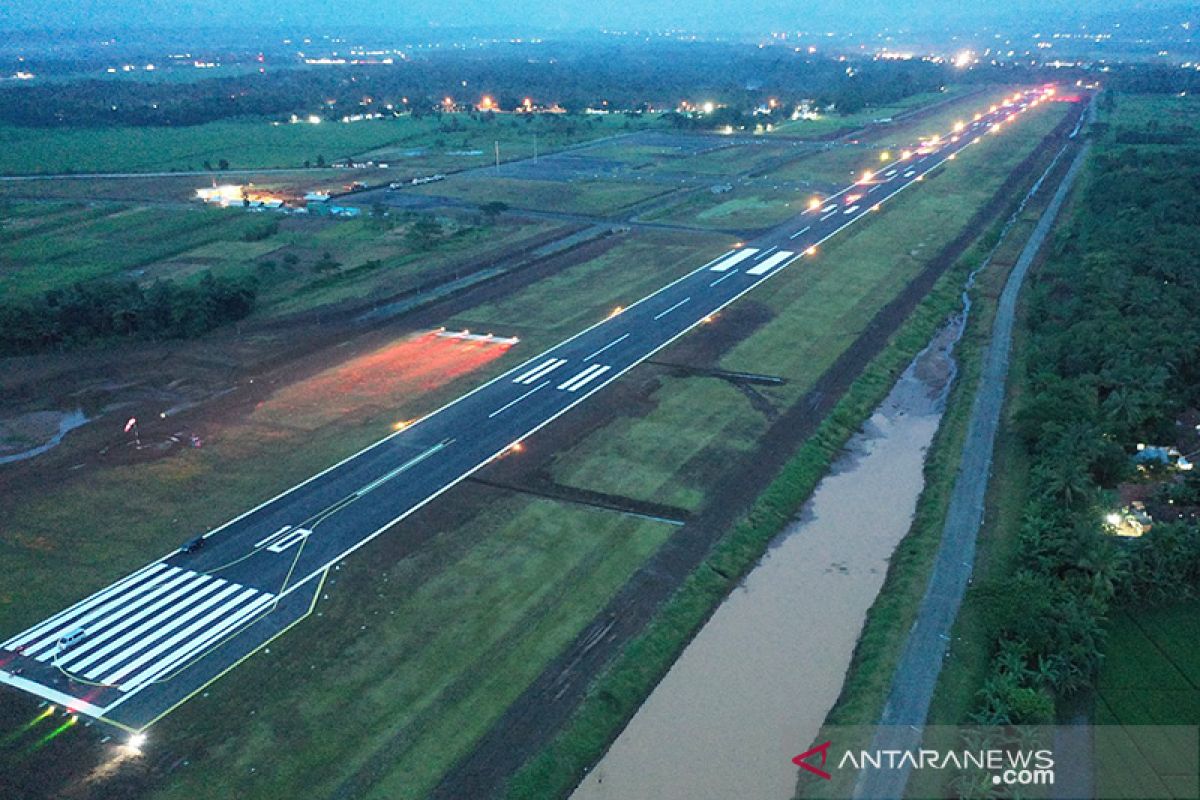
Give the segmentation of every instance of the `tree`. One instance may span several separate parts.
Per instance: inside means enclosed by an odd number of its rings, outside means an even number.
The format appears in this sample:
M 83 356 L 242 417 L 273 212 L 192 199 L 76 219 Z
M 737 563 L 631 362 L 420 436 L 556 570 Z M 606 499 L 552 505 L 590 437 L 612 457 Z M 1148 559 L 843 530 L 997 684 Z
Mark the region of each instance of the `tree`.
M 405 236 L 406 240 L 411 247 L 418 251 L 424 251 L 429 249 L 443 233 L 442 225 L 435 219 L 423 217 L 411 225 Z
M 321 273 L 333 271 L 341 265 L 334 259 L 329 251 L 325 251 L 317 262 L 313 266 L 314 270 Z
M 501 214 L 505 212 L 509 209 L 509 205 L 502 201 L 490 201 L 483 203 L 480 207 L 480 211 L 486 216 L 489 223 L 494 223 L 496 218 Z

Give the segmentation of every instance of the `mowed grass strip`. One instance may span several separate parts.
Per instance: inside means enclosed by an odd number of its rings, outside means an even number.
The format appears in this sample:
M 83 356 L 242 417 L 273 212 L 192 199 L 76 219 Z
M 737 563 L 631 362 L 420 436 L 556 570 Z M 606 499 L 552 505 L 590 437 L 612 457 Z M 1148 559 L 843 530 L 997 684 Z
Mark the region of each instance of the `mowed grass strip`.
M 423 798 L 438 779 L 593 615 L 672 530 L 671 525 L 541 500 L 509 496 L 489 504 L 489 510 L 464 525 L 442 532 L 417 554 L 401 562 L 373 557 L 368 549 L 332 576 L 319 612 L 213 688 L 208 699 L 196 699 L 155 728 L 156 747 L 189 752 L 190 766 L 153 796 L 165 798 L 336 796 L 342 785 L 350 797 Z
M 493 329 L 519 332 L 530 353 L 555 344 L 567 337 L 602 320 L 615 309 L 628 306 L 728 250 L 735 242 L 729 237 L 654 231 L 619 234 L 613 246 L 597 256 L 576 264 L 502 299 L 479 306 L 450 320 L 447 326 L 474 329 L 482 325 Z
M 503 202 L 512 207 L 530 210 L 587 214 L 610 214 L 639 201 L 667 193 L 673 189 L 659 185 L 629 181 L 583 180 L 557 181 L 517 179 L 503 176 L 503 167 L 500 174 L 493 174 L 487 171 L 474 171 L 451 177 L 444 181 L 424 185 L 404 190 L 412 193 L 451 198 L 477 204 L 492 202 Z
M 778 409 L 797 402 L 865 329 L 873 318 L 948 243 L 965 228 L 974 212 L 993 195 L 1011 171 L 1062 118 L 1062 108 L 1032 114 L 1002 142 L 985 142 L 971 148 L 937 176 L 895 197 L 888 212 L 847 230 L 812 257 L 804 257 L 741 301 L 758 303 L 774 312 L 768 321 L 719 359 L 721 369 L 778 376 L 789 381 L 781 387 L 754 387 Z M 766 428 L 766 420 L 737 390 L 694 380 L 665 380 L 650 398 L 658 407 L 644 415 L 621 417 L 590 435 L 555 461 L 554 476 L 563 483 L 649 501 L 668 496 L 668 501 L 694 509 L 719 478 L 721 465 L 730 457 L 753 450 Z M 672 361 L 670 349 L 657 360 Z
M 876 120 L 891 118 L 918 108 L 947 100 L 969 92 L 973 87 L 966 85 L 951 85 L 941 92 L 925 92 L 909 96 L 895 103 L 866 109 L 852 114 L 825 114 L 816 119 L 805 119 L 789 120 L 774 127 L 772 133 L 782 138 L 816 138 L 864 126 Z

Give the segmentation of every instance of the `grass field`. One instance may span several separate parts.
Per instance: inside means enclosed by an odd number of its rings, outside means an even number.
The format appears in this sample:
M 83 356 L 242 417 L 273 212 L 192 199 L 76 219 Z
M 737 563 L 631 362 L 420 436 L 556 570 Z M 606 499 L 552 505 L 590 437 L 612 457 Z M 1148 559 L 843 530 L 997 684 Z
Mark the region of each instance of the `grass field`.
M 1200 713 L 1200 602 L 1193 602 L 1153 609 L 1124 608 L 1114 615 L 1109 628 L 1108 654 L 1099 679 L 1094 722 L 1099 725 L 1146 726 L 1195 725 Z M 1170 747 L 1120 746 L 1125 743 L 1116 741 L 1097 754 L 1097 787 L 1121 787 L 1125 796 L 1182 797 L 1192 796 L 1185 786 L 1194 787 L 1195 775 L 1179 774 L 1182 758 L 1174 757 Z
M 877 311 L 896 295 L 967 222 L 1039 140 L 1062 119 L 1062 108 L 1031 116 L 1013 131 L 1005 143 L 987 142 L 969 150 L 929 183 L 895 198 L 890 211 L 832 241 L 817 258 L 802 260 L 747 297 L 770 310 L 769 320 L 723 356 L 718 366 L 731 371 L 775 375 L 787 379 L 785 386 L 756 389 L 777 409 L 795 403 L 863 330 Z M 646 500 L 660 500 L 691 508 L 701 501 L 731 458 L 754 448 L 767 422 L 738 392 L 718 381 L 667 379 L 655 394 L 656 410 L 645 416 L 623 417 L 593 434 L 556 462 L 556 476 L 561 482 Z M 672 360 L 670 350 L 657 359 Z
M 161 798 L 335 796 L 340 785 L 363 786 L 352 797 L 393 799 L 424 797 L 440 776 L 578 630 L 668 534 L 671 526 L 541 501 L 509 498 L 463 527 L 444 531 L 416 556 L 379 570 L 360 563 L 352 576 L 329 586 L 330 601 L 319 606 L 324 617 L 312 620 L 243 667 L 244 673 L 217 701 L 192 703 L 156 730 L 156 735 L 208 744 L 200 766 L 155 795 Z M 230 717 L 243 719 L 237 734 L 228 740 Z
M 972 88 L 964 85 L 947 86 L 944 92 L 933 92 L 914 95 L 890 105 L 866 109 L 852 114 L 842 115 L 836 113 L 825 115 L 813 120 L 790 120 L 773 128 L 773 135 L 802 138 L 818 138 L 844 131 L 849 131 L 865 126 L 876 120 L 891 118 L 924 106 L 947 100 L 965 93 Z
M 477 307 L 449 321 L 448 326 L 475 329 L 486 327 L 517 332 L 531 350 L 549 346 L 599 321 L 616 308 L 626 306 L 726 251 L 732 243 L 725 237 L 654 231 L 647 231 L 625 237 L 601 255 L 584 261 L 500 300 Z
M 168 210 L 110 205 L 64 204 L 60 205 L 6 204 L 0 207 L 0 293 L 6 298 L 15 298 L 101 277 L 129 273 L 215 242 L 240 242 L 260 235 L 271 227 L 272 221 L 264 216 L 202 208 Z
M 106 172 L 139 172 L 206 169 L 205 162 L 215 166 L 224 158 L 232 168 L 296 167 L 355 156 L 369 156 L 377 161 L 389 161 L 396 170 L 454 169 L 490 163 L 494 159 L 493 144 L 499 141 L 504 161 L 533 154 L 535 131 L 540 152 L 587 140 L 658 125 L 656 116 L 630 117 L 618 116 L 559 119 L 556 114 L 518 118 L 509 114 L 490 120 L 460 114 L 418 118 L 407 117 L 346 123 L 331 120 L 318 124 L 274 124 L 266 120 L 233 120 L 183 127 L 89 128 L 30 129 L 0 125 L 0 175 Z M 480 149 L 480 154 L 461 154 Z
M 154 728 L 153 770 L 172 771 L 158 795 L 163 798 L 316 796 L 420 797 L 674 529 L 661 524 L 535 500 L 491 497 L 485 507 L 405 557 L 394 538 L 383 536 L 337 571 L 319 613 Z M 83 482 L 62 481 L 34 497 L 0 499 L 8 562 L 15 567 L 0 576 L 0 627 L 15 630 L 175 546 L 186 533 L 213 525 L 379 437 L 395 420 L 417 416 L 546 345 L 598 320 L 614 306 L 627 304 L 726 249 L 722 237 L 638 233 L 599 256 L 447 324 L 490 323 L 520 330 L 521 347 L 436 389 L 373 397 L 333 420 L 318 418 L 299 429 L 272 416 L 250 416 L 219 431 L 202 449 L 148 464 L 106 468 Z M 777 314 L 764 329 L 726 357 L 722 364 L 789 370 L 792 380 L 771 402 L 794 400 L 817 372 L 798 355 L 774 353 L 832 325 L 823 346 L 836 352 L 850 341 L 871 308 L 883 303 L 921 263 L 916 255 L 898 263 L 888 246 L 900 224 L 905 241 L 912 241 L 911 214 L 932 215 L 922 255 L 957 232 L 944 213 L 942 193 L 958 191 L 951 170 L 926 184 L 943 192 L 915 191 L 900 199 L 896 216 L 885 214 L 802 269 L 790 270 L 752 298 Z M 700 473 L 683 474 L 689 451 L 715 463 L 752 445 L 762 425 L 743 397 L 715 380 L 663 382 L 650 415 L 615 421 L 603 433 L 630 446 L 614 452 L 593 435 L 569 452 L 555 469 L 590 488 L 695 504 L 705 486 Z M 334 224 L 310 234 L 324 246 L 371 246 L 367 229 Z M 991 144 L 977 149 L 998 163 L 1034 140 L 1021 140 L 1015 128 L 1007 147 Z M 635 466 L 658 485 L 654 493 L 608 479 Z M 680 449 L 660 448 L 667 426 L 686 422 L 697 434 L 677 438 Z M 123 230 L 127 222 L 105 216 L 77 223 L 98 226 L 97 236 Z M 843 302 L 823 318 L 816 312 L 836 291 L 841 277 Z M 223 244 L 203 242 L 197 258 L 227 257 Z M 696 425 L 695 403 L 715 403 L 704 425 Z M 106 536 L 98 536 L 89 520 L 105 519 Z M 712 445 L 717 435 L 729 436 L 725 451 Z M 981 181 L 976 179 L 959 202 L 964 206 Z M 1036 115 L 1022 125 L 1045 124 Z
M 627 206 L 669 191 L 669 188 L 652 184 L 595 180 L 561 181 L 519 180 L 484 172 L 473 172 L 468 174 L 452 176 L 447 180 L 406 190 L 413 193 L 453 198 L 479 204 L 495 201 L 503 202 L 515 208 L 543 211 L 606 215 L 614 213 Z
M 777 190 L 769 187 L 739 186 L 730 192 L 718 195 L 705 191 L 693 192 L 680 202 L 657 209 L 641 217 L 646 221 L 674 223 L 717 230 L 760 230 L 782 222 L 803 212 L 808 195 L 792 190 Z
M 18 298 L 98 278 L 123 277 L 147 283 L 157 279 L 187 280 L 207 270 L 219 275 L 255 275 L 260 285 L 258 316 L 263 317 L 301 311 L 322 305 L 400 293 L 441 275 L 476 268 L 560 228 L 556 223 L 504 219 L 479 225 L 443 219 L 443 234 L 423 250 L 406 239 L 411 222 L 404 220 L 351 219 L 283 218 L 273 214 L 248 214 L 240 209 L 189 208 L 69 203 L 6 203 L 0 206 L 0 290 L 6 298 Z M 337 266 L 329 270 L 321 266 L 326 253 Z

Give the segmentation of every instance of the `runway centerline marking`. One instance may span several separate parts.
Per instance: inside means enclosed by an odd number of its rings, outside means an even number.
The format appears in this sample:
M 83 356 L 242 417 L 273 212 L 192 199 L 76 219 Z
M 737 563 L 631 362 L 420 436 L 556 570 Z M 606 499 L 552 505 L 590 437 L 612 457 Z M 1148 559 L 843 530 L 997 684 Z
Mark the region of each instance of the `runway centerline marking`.
M 536 392 L 544 388 L 550 384 L 549 379 L 522 394 L 518 397 L 495 410 L 488 415 L 489 419 L 493 418 L 525 399 Z
M 356 491 L 351 498 L 356 499 L 372 491 L 381 485 L 440 451 L 454 441 L 454 439 L 448 439 L 433 446 L 417 456 Z
M 621 336 L 605 345 L 599 349 L 585 357 L 584 362 L 589 361 L 604 352 L 628 338 L 631 334 L 627 332 Z
M 673 305 L 667 309 L 654 316 L 653 320 L 657 321 L 686 304 L 691 300 L 690 296 Z M 753 270 L 752 270 L 747 274 L 753 274 Z
M 805 233 L 810 230 L 811 226 L 806 226 L 792 234 L 791 234 L 789 238 L 794 240 Z
M 725 274 L 713 281 L 709 285 L 710 287 L 714 287 L 729 278 L 736 274 L 737 274 L 738 270 L 734 270 Z

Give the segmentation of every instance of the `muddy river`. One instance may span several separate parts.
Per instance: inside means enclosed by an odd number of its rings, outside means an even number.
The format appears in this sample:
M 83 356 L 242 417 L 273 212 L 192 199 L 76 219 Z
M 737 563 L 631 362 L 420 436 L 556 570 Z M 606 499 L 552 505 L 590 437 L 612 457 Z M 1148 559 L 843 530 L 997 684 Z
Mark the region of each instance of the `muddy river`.
M 941 419 L 946 391 L 954 372 L 953 347 L 961 331 L 961 321 L 948 325 L 914 361 L 862 430 L 852 438 L 795 521 L 775 540 L 762 560 L 714 614 L 603 758 L 572 795 L 573 800 L 730 800 L 789 800 L 794 794 L 798 771 L 790 759 L 808 747 L 838 696 L 867 612 L 881 588 L 892 552 L 907 532 L 922 488 L 924 458 Z

